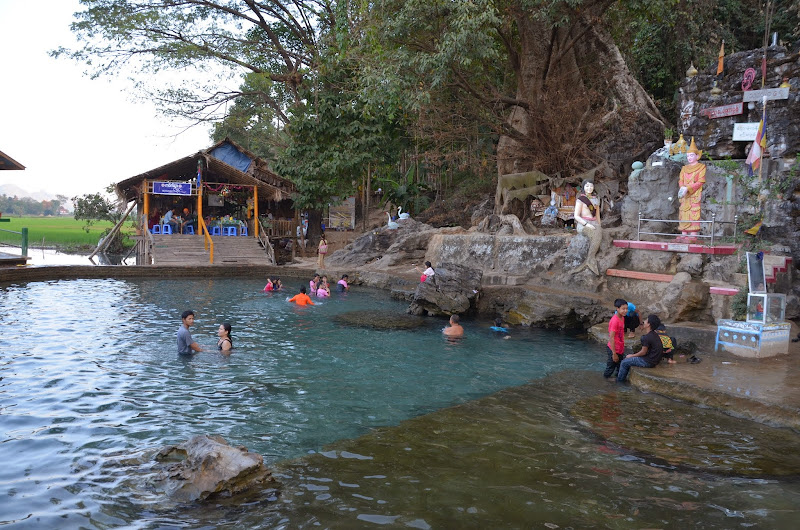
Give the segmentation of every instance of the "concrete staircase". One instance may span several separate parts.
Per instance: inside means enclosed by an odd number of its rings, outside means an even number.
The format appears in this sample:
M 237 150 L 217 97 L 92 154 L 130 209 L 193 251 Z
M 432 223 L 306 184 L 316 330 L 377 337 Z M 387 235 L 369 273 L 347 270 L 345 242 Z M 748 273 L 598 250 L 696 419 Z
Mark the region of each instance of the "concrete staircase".
M 209 253 L 204 247 L 204 236 L 196 235 L 176 234 L 174 235 L 153 235 L 153 262 L 157 265 L 175 265 L 196 266 L 209 265 Z M 244 236 L 211 236 L 214 244 L 214 265 L 270 265 L 269 259 L 266 252 L 256 238 Z

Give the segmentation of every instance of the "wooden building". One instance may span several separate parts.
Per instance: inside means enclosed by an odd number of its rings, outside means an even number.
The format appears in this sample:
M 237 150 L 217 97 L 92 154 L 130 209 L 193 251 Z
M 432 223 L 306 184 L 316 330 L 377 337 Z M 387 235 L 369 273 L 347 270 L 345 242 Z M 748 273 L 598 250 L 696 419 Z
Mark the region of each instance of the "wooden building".
M 227 138 L 208 148 L 119 182 L 115 186 L 117 194 L 124 203 L 133 203 L 128 211 L 137 210 L 136 223 L 142 234 L 154 237 L 168 234 L 206 238 L 205 248 L 211 247 L 210 262 L 214 262 L 212 236 L 245 236 L 261 240 L 263 245 L 268 246 L 269 237 L 290 237 L 297 224 L 297 216 L 292 199 L 295 189 L 292 183 L 270 171 L 266 161 Z M 162 217 L 171 209 L 178 220 L 169 228 Z M 178 246 L 179 239 L 160 238 L 161 245 Z

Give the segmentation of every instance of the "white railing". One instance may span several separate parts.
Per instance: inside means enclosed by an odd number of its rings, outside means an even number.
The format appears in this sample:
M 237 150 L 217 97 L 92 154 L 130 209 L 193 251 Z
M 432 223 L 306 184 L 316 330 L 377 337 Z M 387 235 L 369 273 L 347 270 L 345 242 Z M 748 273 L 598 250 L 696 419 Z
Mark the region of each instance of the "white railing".
M 736 235 L 738 220 L 738 215 L 735 215 L 733 221 L 715 221 L 716 214 L 712 212 L 710 221 L 692 221 L 693 223 L 704 224 L 710 224 L 710 235 L 704 235 L 698 234 L 690 236 L 699 239 L 710 239 L 710 246 L 714 246 L 715 237 L 719 237 L 716 234 L 716 229 L 718 225 L 733 224 L 733 234 Z M 652 232 L 642 231 L 642 222 L 677 223 L 681 223 L 681 220 L 674 220 L 654 219 L 644 218 L 642 212 L 639 210 L 637 228 L 637 241 L 641 240 L 641 235 L 652 235 L 673 237 L 678 236 L 682 236 L 683 234 Z

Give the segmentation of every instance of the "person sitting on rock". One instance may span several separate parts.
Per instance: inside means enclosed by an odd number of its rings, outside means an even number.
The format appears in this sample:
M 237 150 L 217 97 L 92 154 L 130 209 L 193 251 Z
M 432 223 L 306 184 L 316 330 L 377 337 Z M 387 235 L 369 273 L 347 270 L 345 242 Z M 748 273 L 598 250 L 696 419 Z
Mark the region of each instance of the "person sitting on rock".
M 662 342 L 655 330 L 662 325 L 658 315 L 649 315 L 646 320 L 642 323 L 642 330 L 646 333 L 641 337 L 642 347 L 638 352 L 629 355 L 621 361 L 617 381 L 621 383 L 626 381 L 629 371 L 632 366 L 647 368 L 655 367 L 661 360 L 663 355 L 663 347 Z

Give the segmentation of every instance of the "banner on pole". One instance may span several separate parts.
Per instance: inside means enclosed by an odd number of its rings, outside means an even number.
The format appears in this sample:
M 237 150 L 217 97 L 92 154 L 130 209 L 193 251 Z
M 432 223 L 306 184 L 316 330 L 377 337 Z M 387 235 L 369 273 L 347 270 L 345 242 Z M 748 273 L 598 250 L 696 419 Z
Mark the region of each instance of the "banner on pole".
M 703 109 L 700 112 L 700 114 L 709 118 L 714 119 L 724 117 L 728 117 L 743 114 L 743 103 L 741 102 L 722 106 Z

